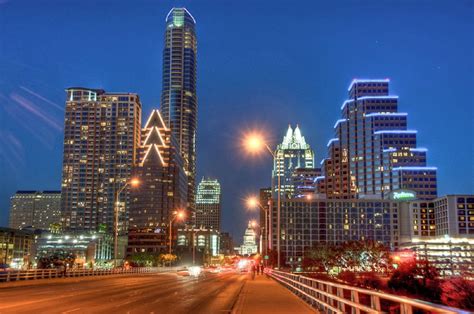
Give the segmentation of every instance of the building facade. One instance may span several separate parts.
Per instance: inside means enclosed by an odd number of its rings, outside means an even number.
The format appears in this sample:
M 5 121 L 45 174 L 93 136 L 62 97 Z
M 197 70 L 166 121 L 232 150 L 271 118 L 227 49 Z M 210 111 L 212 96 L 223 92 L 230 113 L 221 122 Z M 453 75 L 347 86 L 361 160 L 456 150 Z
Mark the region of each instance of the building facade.
M 283 265 L 299 266 L 308 250 L 318 243 L 337 244 L 349 241 L 368 240 L 380 242 L 392 249 L 398 248 L 399 243 L 398 216 L 399 204 L 390 200 L 374 199 L 358 199 L 346 200 L 306 198 L 283 200 L 281 204 L 281 230 L 280 249 Z M 276 215 L 277 207 L 274 203 L 272 210 L 272 234 L 270 246 L 273 251 L 277 251 L 277 232 Z
M 61 198 L 62 222 L 65 230 L 76 231 L 96 231 L 104 226 L 108 231 L 114 230 L 114 194 L 131 179 L 132 169 L 138 162 L 138 150 L 140 142 L 141 106 L 139 95 L 131 93 L 107 93 L 102 90 L 82 88 L 70 88 L 66 90 L 67 95 L 65 113 L 64 136 L 64 145 Z M 127 212 L 129 201 L 130 185 L 121 194 L 119 202 L 119 232 L 123 233 L 127 230 L 128 218 Z
M 186 163 L 186 172 L 188 179 L 188 206 L 194 210 L 195 197 L 196 155 L 197 104 L 196 84 L 197 76 L 197 39 L 195 29 L 196 21 L 186 8 L 174 8 L 167 14 L 163 58 L 163 73 L 161 101 L 161 110 L 166 124 L 171 130 L 178 143 L 180 151 Z
M 127 254 L 131 254 L 141 252 L 158 253 L 166 251 L 169 225 L 173 212 L 179 209 L 185 209 L 187 205 L 187 180 L 184 161 L 179 151 L 177 142 L 172 134 L 171 130 L 166 126 L 159 111 L 153 110 L 142 130 L 142 136 L 139 154 L 139 164 L 134 168 L 133 175 L 140 182 L 138 186 L 131 191 L 131 198 L 129 214 L 129 228 Z
M 447 195 L 429 201 L 413 200 L 401 203 L 400 216 L 400 234 L 402 243 L 407 243 L 416 242 L 443 237 L 449 237 L 453 239 L 470 238 L 474 238 L 474 195 Z
M 61 202 L 61 191 L 17 191 L 10 199 L 9 224 L 9 228 L 20 229 L 30 227 L 36 229 L 49 230 L 52 224 L 59 224 L 61 220 L 61 212 L 60 208 Z
M 324 193 L 330 198 L 350 199 L 355 197 L 362 198 L 384 198 L 392 191 L 402 189 L 416 191 L 418 199 L 429 200 L 437 197 L 437 168 L 427 166 L 427 149 L 417 147 L 417 130 L 408 129 L 407 118 L 409 114 L 398 111 L 398 96 L 389 95 L 389 79 L 373 80 L 366 80 L 354 79 L 350 85 L 348 91 L 349 98 L 343 104 L 341 108 L 341 118 L 334 125 L 335 137 L 328 142 L 328 157 L 322 161 L 323 176 L 318 182 L 320 192 Z
M 278 177 L 280 177 L 281 192 L 282 198 L 291 198 L 295 195 L 294 177 L 294 173 L 297 169 L 314 167 L 314 152 L 306 142 L 304 137 L 302 135 L 298 125 L 294 128 L 294 131 L 290 125 L 283 139 L 282 143 L 278 145 L 274 153 L 274 165 L 272 175 L 274 194 L 275 196 L 278 192 Z
M 203 178 L 202 179 L 197 188 L 196 201 L 195 224 L 196 227 L 216 230 L 220 232 L 221 224 L 221 186 L 217 179 Z
M 26 269 L 30 267 L 34 258 L 32 254 L 34 242 L 34 233 L 31 231 L 0 227 L 0 268 L 5 268 L 7 267 L 19 269 Z
M 36 259 L 58 255 L 61 256 L 67 256 L 71 254 L 75 256 L 75 267 L 87 267 L 91 264 L 110 261 L 113 257 L 113 237 L 105 233 L 91 232 L 67 233 L 43 233 L 36 239 Z
M 176 250 L 181 262 L 185 264 L 200 265 L 210 263 L 213 256 L 218 256 L 220 252 L 220 239 L 219 232 L 216 230 L 201 228 L 187 228 L 178 229 L 177 240 L 177 246 Z

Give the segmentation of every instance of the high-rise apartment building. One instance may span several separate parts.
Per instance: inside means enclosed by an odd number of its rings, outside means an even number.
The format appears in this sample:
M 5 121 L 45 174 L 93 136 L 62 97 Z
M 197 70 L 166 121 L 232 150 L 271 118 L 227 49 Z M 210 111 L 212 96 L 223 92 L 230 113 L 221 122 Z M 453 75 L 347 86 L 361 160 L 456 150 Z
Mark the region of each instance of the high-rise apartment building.
M 17 191 L 10 199 L 11 202 L 9 216 L 9 228 L 20 229 L 30 227 L 36 229 L 49 230 L 51 225 L 56 223 L 60 223 L 61 219 L 61 212 L 60 208 L 61 200 L 61 191 Z
M 114 193 L 124 186 L 131 178 L 132 169 L 138 162 L 138 150 L 140 142 L 141 110 L 141 103 L 138 95 L 133 93 L 107 93 L 103 90 L 83 88 L 78 87 L 66 89 L 67 95 L 65 113 L 63 166 L 62 173 L 61 205 L 63 226 L 68 230 L 75 231 L 95 231 L 104 227 L 109 231 L 114 230 Z M 121 194 L 119 202 L 119 232 L 123 233 L 127 228 L 128 219 L 126 210 L 129 206 L 129 199 L 130 185 L 128 185 Z
M 197 40 L 195 30 L 196 21 L 186 8 L 173 8 L 166 17 L 166 26 L 163 56 L 163 73 L 161 101 L 161 109 L 166 125 L 170 128 L 178 143 L 180 151 L 185 161 L 188 180 L 188 206 L 193 210 L 195 202 L 196 149 L 197 107 L 196 81 L 197 63 Z
M 153 110 L 143 128 L 139 156 L 139 164 L 134 168 L 133 175 L 140 182 L 138 187 L 134 188 L 131 193 L 131 200 L 129 214 L 129 228 L 127 253 L 131 254 L 139 252 L 159 253 L 166 250 L 169 237 L 169 222 L 174 211 L 187 208 L 187 180 L 184 169 L 184 162 L 179 151 L 177 142 L 172 134 L 171 130 L 166 126 L 158 110 Z
M 355 197 L 362 198 L 386 198 L 391 191 L 404 189 L 416 192 L 418 198 L 424 200 L 434 199 L 437 195 L 436 167 L 427 167 L 426 148 L 417 148 L 417 131 L 407 128 L 407 113 L 398 112 L 398 96 L 389 95 L 389 80 L 385 79 L 377 80 L 366 80 L 354 79 L 350 85 L 348 91 L 349 99 L 344 102 L 341 108 L 341 118 L 335 123 L 335 137 L 329 141 L 328 148 L 329 158 L 323 160 L 322 165 L 324 176 L 318 182 L 320 192 L 325 193 L 328 197 L 346 199 Z
M 221 186 L 217 179 L 203 178 L 199 184 L 197 189 L 196 202 L 195 225 L 198 228 L 205 228 L 220 231 L 221 223 Z
M 282 143 L 278 145 L 274 153 L 274 166 L 272 175 L 274 194 L 278 193 L 278 176 L 280 176 L 281 192 L 283 198 L 293 198 L 295 191 L 295 189 L 293 177 L 295 170 L 302 168 L 314 168 L 314 153 L 309 144 L 306 143 L 305 139 L 302 135 L 298 125 L 297 125 L 294 131 L 290 125 L 283 139 Z

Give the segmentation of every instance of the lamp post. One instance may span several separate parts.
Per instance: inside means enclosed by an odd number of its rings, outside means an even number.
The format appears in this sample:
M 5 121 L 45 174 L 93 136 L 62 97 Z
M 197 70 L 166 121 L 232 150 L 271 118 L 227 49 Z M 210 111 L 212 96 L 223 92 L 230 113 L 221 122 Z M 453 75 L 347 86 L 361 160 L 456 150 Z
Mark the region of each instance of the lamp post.
M 262 239 L 262 232 L 260 232 L 260 250 L 264 255 L 267 255 L 268 251 L 268 217 L 267 219 L 268 213 L 268 209 L 263 206 L 258 200 L 256 196 L 250 196 L 246 201 L 248 208 L 255 208 L 257 207 L 264 211 L 265 215 L 265 220 L 264 227 L 259 229 L 264 229 L 265 237 L 265 248 L 263 253 L 262 250 L 263 242 Z
M 169 229 L 169 253 L 171 256 L 172 252 L 172 225 L 173 223 L 177 218 L 182 219 L 185 217 L 184 211 L 174 211 L 172 214 L 171 218 L 170 216 Z
M 119 189 L 115 191 L 114 200 L 114 267 L 118 266 L 117 265 L 118 243 L 118 238 L 119 218 L 119 205 L 120 195 L 127 186 L 130 185 L 133 187 L 139 186 L 140 182 L 137 178 L 132 178 L 132 179 L 128 181 Z
M 252 133 L 245 136 L 243 142 L 244 146 L 249 152 L 253 153 L 257 153 L 261 152 L 262 148 L 268 151 L 272 157 L 275 163 L 276 161 L 276 156 L 274 152 L 265 141 L 262 135 L 256 133 Z M 277 198 L 277 257 L 277 266 L 280 270 L 280 260 L 281 254 L 280 250 L 281 228 L 280 224 L 281 216 L 281 175 L 278 164 L 276 168 L 277 180 L 277 187 L 278 191 Z M 273 186 L 273 179 L 272 181 L 272 188 Z

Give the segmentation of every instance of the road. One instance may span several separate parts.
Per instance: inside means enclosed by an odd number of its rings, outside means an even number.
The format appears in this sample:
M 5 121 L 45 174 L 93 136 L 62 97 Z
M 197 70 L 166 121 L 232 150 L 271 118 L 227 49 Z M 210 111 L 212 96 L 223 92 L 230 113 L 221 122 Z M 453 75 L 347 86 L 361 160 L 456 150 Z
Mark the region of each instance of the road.
M 22 286 L 0 286 L 0 313 L 156 313 L 230 313 L 241 289 L 247 279 L 247 275 L 232 273 L 213 274 L 207 273 L 202 278 L 183 277 L 173 273 L 123 275 L 60 279 L 37 281 L 29 283 L 21 282 Z

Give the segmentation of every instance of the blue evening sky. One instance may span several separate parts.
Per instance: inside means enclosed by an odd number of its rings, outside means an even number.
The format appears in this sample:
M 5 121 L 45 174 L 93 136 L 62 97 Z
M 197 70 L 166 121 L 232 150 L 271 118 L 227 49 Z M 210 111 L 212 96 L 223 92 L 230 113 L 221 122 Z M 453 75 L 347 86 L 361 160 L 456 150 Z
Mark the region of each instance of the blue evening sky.
M 270 184 L 271 160 L 265 156 L 253 160 L 239 151 L 238 142 L 241 131 L 256 127 L 267 131 L 272 144 L 280 140 L 289 124 L 299 124 L 304 135 L 315 151 L 317 163 L 326 156 L 326 144 L 333 134 L 333 125 L 340 115 L 340 106 L 346 97 L 347 88 L 352 78 L 391 78 L 391 93 L 400 96 L 399 109 L 409 114 L 409 128 L 418 130 L 418 146 L 428 148 L 428 164 L 438 167 L 439 194 L 474 193 L 474 71 L 473 33 L 474 29 L 474 10 L 472 1 L 237 1 L 99 1 L 70 0 L 42 1 L 0 0 L 0 225 L 7 225 L 9 198 L 16 190 L 60 189 L 62 155 L 64 90 L 68 86 L 83 86 L 111 91 L 137 92 L 141 96 L 144 117 L 160 103 L 164 18 L 172 6 L 186 6 L 197 20 L 198 48 L 198 180 L 202 175 L 217 177 L 223 185 L 223 229 L 233 232 L 237 242 L 241 240 L 247 220 L 258 215 L 244 209 L 242 198 Z

